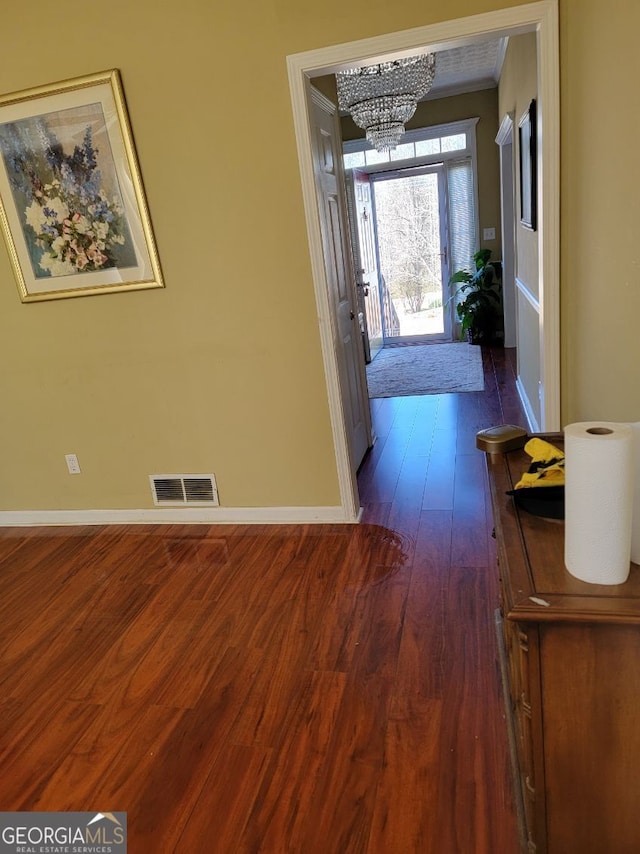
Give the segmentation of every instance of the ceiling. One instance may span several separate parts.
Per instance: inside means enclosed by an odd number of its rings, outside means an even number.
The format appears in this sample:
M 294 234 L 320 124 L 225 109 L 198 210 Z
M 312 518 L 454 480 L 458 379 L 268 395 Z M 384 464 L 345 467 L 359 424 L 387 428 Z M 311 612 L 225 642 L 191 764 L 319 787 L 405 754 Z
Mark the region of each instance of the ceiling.
M 506 50 L 508 38 L 502 38 L 436 52 L 436 71 L 432 88 L 424 100 L 443 97 L 495 87 L 498 83 Z
M 429 100 L 457 95 L 497 87 L 499 80 L 509 38 L 503 37 L 490 40 L 474 42 L 448 49 L 436 50 L 436 68 L 434 80 L 430 90 L 423 100 Z M 315 78 L 313 83 L 322 89 L 323 80 L 327 95 L 331 90 L 335 101 L 335 76 L 332 74 Z M 339 110 L 342 116 L 348 115 L 347 111 Z

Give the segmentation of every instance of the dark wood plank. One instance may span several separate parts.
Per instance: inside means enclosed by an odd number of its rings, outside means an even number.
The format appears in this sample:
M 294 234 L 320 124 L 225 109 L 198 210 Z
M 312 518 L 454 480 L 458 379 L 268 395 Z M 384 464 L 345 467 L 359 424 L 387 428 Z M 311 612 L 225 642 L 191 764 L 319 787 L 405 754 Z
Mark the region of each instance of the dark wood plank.
M 258 797 L 265 777 L 270 770 L 269 761 L 273 753 L 272 749 L 232 744 L 223 748 L 212 768 L 190 820 L 180 838 L 176 850 L 182 852 L 199 852 L 208 844 L 209 850 L 239 854 L 246 854 L 266 847 L 267 839 L 258 838 L 252 843 L 253 833 L 247 826 L 250 822 L 253 807 Z M 224 785 L 219 784 L 224 779 Z
M 440 762 L 439 748 L 443 709 L 445 646 L 446 593 L 448 584 L 451 541 L 451 513 L 447 511 L 430 511 L 422 514 L 416 547 L 399 654 L 396 680 L 385 737 L 384 760 L 377 792 L 371 834 L 382 852 L 430 851 L 432 815 L 422 804 L 437 802 L 438 770 Z
M 458 455 L 454 481 L 453 529 L 451 561 L 453 566 L 474 566 L 485 567 L 489 566 L 489 554 L 486 506 L 487 494 L 484 459 L 479 451 L 469 454 Z
M 264 776 L 261 789 L 256 799 L 256 806 L 249 816 L 241 849 L 249 851 L 304 851 L 303 842 L 311 817 L 317 813 L 318 805 L 314 792 L 316 781 L 326 775 L 332 760 L 330 747 L 336 720 L 344 693 L 346 678 L 344 673 L 316 672 L 308 675 L 304 688 L 296 699 L 292 698 L 292 714 L 278 735 L 269 773 Z
M 102 710 L 97 706 L 84 703 L 75 703 L 62 700 L 55 704 L 43 703 L 36 708 L 22 709 L 20 720 L 22 726 L 4 732 L 1 740 L 0 765 L 2 772 L 0 776 L 0 803 L 13 810 L 60 809 L 58 795 L 54 801 L 56 805 L 49 807 L 46 793 L 60 766 Z M 64 787 L 72 791 L 75 803 L 80 803 L 79 794 L 66 774 L 63 774 Z
M 422 509 L 427 510 L 449 510 L 453 508 L 454 481 L 456 452 L 456 434 L 449 424 L 436 429 L 430 456 L 422 503 Z
M 127 778 L 104 782 L 93 794 L 103 803 L 115 797 L 119 803 L 127 804 L 130 817 L 130 847 L 134 853 L 152 851 L 160 838 L 166 851 L 180 851 L 179 839 L 193 813 L 207 780 L 222 751 L 231 743 L 229 737 L 242 706 L 248 689 L 263 665 L 264 652 L 254 649 L 228 648 L 193 709 L 182 711 L 163 709 L 164 714 L 173 715 L 174 724 L 167 742 L 161 744 L 150 761 L 130 769 Z M 224 787 L 225 782 L 223 777 L 218 783 Z
M 487 590 L 485 582 L 489 569 L 451 568 L 446 609 L 448 615 L 457 614 L 458 626 L 453 619 L 446 623 L 445 644 L 447 651 L 444 674 L 443 718 L 439 736 L 440 760 L 438 764 L 438 783 L 430 850 L 476 851 L 480 854 L 517 850 L 516 835 L 503 703 L 500 691 L 497 658 L 497 645 L 491 618 L 498 599 Z

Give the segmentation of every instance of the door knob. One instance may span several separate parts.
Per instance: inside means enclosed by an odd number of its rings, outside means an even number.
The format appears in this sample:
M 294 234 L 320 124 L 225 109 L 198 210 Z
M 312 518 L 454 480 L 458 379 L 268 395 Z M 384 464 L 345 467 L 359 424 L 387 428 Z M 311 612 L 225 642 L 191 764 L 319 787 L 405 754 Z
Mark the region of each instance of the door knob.
M 353 311 L 350 311 L 350 318 L 352 321 L 355 317 L 355 315 Z

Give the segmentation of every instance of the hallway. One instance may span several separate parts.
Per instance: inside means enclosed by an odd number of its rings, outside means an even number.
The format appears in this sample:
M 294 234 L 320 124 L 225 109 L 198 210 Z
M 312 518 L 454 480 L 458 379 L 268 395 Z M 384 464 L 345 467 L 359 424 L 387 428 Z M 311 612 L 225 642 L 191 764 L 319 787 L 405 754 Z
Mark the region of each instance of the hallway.
M 481 392 L 374 399 L 370 401 L 373 426 L 376 442 L 362 463 L 358 475 L 361 504 L 364 509 L 363 521 L 392 526 L 410 536 L 416 536 L 422 511 L 455 511 L 456 471 L 458 475 L 456 523 L 460 523 L 460 505 L 472 503 L 472 493 L 480 504 L 484 502 L 484 468 L 482 456 L 475 448 L 475 432 L 489 426 L 506 423 L 528 426 L 515 386 L 515 349 L 485 348 L 483 354 L 485 390 Z
M 441 854 L 476 854 L 480 852 L 516 852 L 517 847 L 510 779 L 507 772 L 506 729 L 498 671 L 494 616 L 498 601 L 497 557 L 491 533 L 493 525 L 483 454 L 475 448 L 476 431 L 502 422 L 528 426 L 515 387 L 515 350 L 484 349 L 485 392 L 371 400 L 376 443 L 358 472 L 364 522 L 388 527 L 400 536 L 410 556 L 411 576 L 399 666 L 406 689 L 403 711 L 387 739 L 392 756 L 415 751 L 415 763 L 410 763 L 393 801 L 392 817 L 402 801 L 410 805 L 428 797 L 429 811 L 437 820 L 438 830 L 431 828 L 430 843 L 416 848 L 410 834 L 411 820 L 406 816 L 406 836 L 400 821 L 393 831 L 397 846 L 379 851 L 434 852 Z M 422 741 L 412 743 L 414 722 L 430 720 L 436 707 L 438 724 Z M 390 795 L 381 789 L 378 798 Z

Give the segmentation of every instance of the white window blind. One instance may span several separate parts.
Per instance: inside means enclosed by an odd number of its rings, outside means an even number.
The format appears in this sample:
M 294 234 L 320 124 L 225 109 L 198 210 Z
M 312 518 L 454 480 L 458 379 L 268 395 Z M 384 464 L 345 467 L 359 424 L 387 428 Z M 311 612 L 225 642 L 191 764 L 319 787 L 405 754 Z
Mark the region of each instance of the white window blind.
M 473 256 L 477 249 L 476 240 L 477 229 L 476 222 L 475 195 L 472 162 L 470 157 L 446 163 L 449 210 L 450 252 L 451 273 L 464 269 L 474 271 Z

